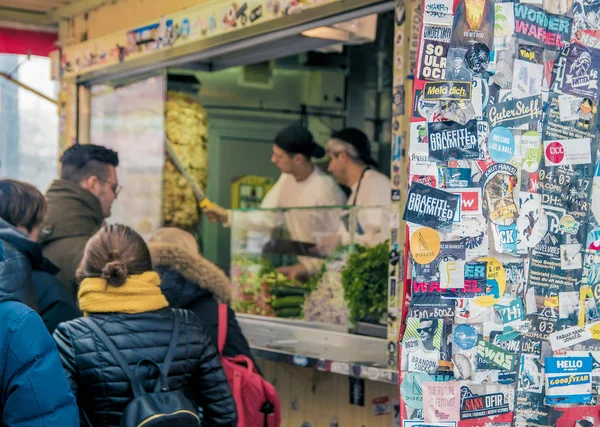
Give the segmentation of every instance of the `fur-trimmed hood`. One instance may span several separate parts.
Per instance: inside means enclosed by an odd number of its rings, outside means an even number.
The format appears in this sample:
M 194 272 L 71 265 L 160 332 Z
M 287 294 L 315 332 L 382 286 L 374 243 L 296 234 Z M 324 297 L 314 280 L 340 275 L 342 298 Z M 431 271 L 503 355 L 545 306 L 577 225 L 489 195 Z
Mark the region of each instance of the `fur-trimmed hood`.
M 161 276 L 161 287 L 171 306 L 177 308 L 184 308 L 195 299 L 205 297 L 207 292 L 221 303 L 230 303 L 232 294 L 232 287 L 228 278 L 222 270 L 199 254 L 193 253 L 173 243 L 161 242 L 150 242 L 148 246 L 151 254 L 154 268 Z

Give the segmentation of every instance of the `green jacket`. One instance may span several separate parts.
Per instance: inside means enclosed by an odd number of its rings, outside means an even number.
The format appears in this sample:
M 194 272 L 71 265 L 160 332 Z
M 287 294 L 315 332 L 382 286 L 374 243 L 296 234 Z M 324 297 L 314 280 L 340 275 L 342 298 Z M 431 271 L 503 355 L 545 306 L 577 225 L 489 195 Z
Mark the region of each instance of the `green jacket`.
M 83 256 L 83 252 L 88 240 L 92 237 L 101 226 L 104 220 L 100 202 L 94 195 L 80 186 L 64 180 L 59 179 L 52 183 L 46 194 L 49 209 L 38 239 L 43 251 L 43 255 L 61 269 L 57 277 L 70 293 L 76 298 L 78 285 L 75 280 L 75 272 Z

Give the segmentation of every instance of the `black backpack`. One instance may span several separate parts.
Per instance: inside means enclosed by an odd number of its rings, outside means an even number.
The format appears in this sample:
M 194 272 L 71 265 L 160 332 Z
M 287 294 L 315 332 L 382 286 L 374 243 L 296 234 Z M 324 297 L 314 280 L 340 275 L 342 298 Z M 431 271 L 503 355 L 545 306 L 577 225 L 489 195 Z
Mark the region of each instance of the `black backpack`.
M 88 317 L 87 324 L 108 349 L 128 378 L 132 387 L 134 398 L 126 407 L 121 420 L 120 427 L 200 427 L 201 423 L 198 413 L 198 408 L 180 391 L 169 391 L 168 384 L 168 373 L 172 361 L 179 337 L 180 325 L 179 313 L 174 309 L 174 326 L 169 346 L 163 364 L 162 368 L 154 361 L 150 359 L 142 359 L 137 363 L 136 368 L 132 371 L 112 341 L 94 320 Z M 152 364 L 158 368 L 159 375 L 153 393 L 147 393 L 142 385 L 138 376 L 138 368 L 145 363 Z

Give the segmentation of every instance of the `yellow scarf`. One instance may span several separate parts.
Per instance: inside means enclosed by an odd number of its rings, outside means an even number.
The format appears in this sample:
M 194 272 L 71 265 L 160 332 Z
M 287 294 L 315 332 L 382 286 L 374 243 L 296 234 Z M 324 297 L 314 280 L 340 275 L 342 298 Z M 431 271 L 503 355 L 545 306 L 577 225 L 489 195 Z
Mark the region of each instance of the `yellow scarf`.
M 160 276 L 155 272 L 150 271 L 142 274 L 129 276 L 125 284 L 119 287 L 110 286 L 103 278 L 87 278 L 81 282 L 78 294 L 80 309 L 85 313 L 121 313 L 134 314 L 158 310 L 168 306 L 168 302 L 160 289 Z

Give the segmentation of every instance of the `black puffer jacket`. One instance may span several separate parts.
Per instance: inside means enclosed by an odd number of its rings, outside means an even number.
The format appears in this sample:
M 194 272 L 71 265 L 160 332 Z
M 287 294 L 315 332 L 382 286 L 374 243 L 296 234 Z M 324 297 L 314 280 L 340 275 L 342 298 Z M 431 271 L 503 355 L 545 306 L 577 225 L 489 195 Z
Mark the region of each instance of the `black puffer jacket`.
M 88 325 L 89 319 L 81 318 L 60 324 L 54 335 L 66 374 L 81 409 L 85 411 L 93 426 L 119 426 L 124 409 L 133 398 L 132 388 L 121 368 L 100 340 L 93 333 Z M 235 426 L 237 422 L 236 407 L 224 372 L 215 349 L 194 314 L 180 309 L 182 322 L 178 345 L 169 373 L 169 386 L 171 390 L 181 390 L 202 408 L 206 425 L 213 426 Z M 161 310 L 137 314 L 92 314 L 132 368 L 141 360 L 147 358 L 162 364 L 170 342 L 175 310 L 166 308 Z M 140 370 L 140 377 L 147 391 L 152 391 L 158 376 L 158 369 L 144 366 Z

